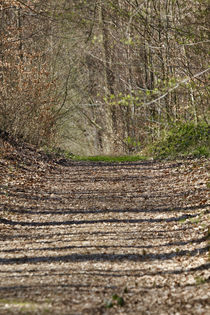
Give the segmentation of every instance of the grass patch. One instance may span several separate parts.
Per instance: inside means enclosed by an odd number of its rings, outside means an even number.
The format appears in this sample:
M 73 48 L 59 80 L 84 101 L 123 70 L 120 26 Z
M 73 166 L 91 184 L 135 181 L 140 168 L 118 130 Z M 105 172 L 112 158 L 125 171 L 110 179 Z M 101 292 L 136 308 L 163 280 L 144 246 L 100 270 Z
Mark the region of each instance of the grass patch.
M 133 162 L 143 160 L 147 160 L 147 158 L 142 156 L 137 155 L 135 156 L 111 156 L 99 155 L 97 156 L 75 156 L 74 155 L 73 160 L 80 161 L 84 161 L 101 162 L 117 163 L 128 162 Z
M 140 155 L 124 155 L 120 156 L 114 155 L 105 155 L 87 156 L 75 155 L 68 151 L 57 148 L 52 148 L 44 147 L 43 150 L 46 155 L 50 157 L 59 158 L 63 158 L 76 161 L 83 161 L 102 162 L 116 163 L 129 162 L 133 162 L 137 161 L 146 160 L 148 159 L 148 157 Z

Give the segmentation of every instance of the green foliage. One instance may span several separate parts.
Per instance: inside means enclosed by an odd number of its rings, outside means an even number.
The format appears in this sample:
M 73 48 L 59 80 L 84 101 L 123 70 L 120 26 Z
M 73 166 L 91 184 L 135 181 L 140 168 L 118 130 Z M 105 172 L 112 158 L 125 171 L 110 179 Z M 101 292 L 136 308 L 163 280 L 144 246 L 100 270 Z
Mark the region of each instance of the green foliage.
M 196 285 L 200 285 L 206 283 L 206 279 L 205 279 L 201 277 L 197 276 L 196 278 L 195 276 Z
M 110 300 L 106 301 L 105 306 L 107 308 L 111 308 L 115 305 L 123 307 L 125 305 L 125 301 L 124 301 L 123 297 L 119 296 L 116 294 L 114 294 Z
M 124 94 L 120 92 L 121 93 L 115 94 L 117 95 L 111 94 L 109 95 L 104 97 L 104 102 L 105 102 L 111 106 L 123 106 L 125 107 L 130 106 L 135 104 L 135 106 L 139 106 L 141 101 L 141 98 L 142 94 L 140 90 L 138 93 L 138 95 L 130 94 Z
M 113 300 L 110 300 L 105 302 L 105 307 L 108 308 L 112 308 L 114 305 L 112 301 Z
M 173 126 L 160 141 L 156 142 L 151 149 L 152 154 L 156 158 L 163 158 L 181 156 L 186 156 L 199 157 L 203 156 L 208 158 L 210 154 L 209 149 L 209 137 L 210 129 L 208 125 L 204 122 L 196 124 L 191 122 L 189 123 L 178 123 Z
M 125 139 L 124 138 L 124 143 L 125 143 L 130 153 L 130 151 L 138 150 L 139 149 L 141 145 L 140 141 L 138 141 L 135 139 L 129 136 Z
M 178 222 L 181 224 L 186 222 L 187 219 L 185 217 L 184 219 L 180 219 Z

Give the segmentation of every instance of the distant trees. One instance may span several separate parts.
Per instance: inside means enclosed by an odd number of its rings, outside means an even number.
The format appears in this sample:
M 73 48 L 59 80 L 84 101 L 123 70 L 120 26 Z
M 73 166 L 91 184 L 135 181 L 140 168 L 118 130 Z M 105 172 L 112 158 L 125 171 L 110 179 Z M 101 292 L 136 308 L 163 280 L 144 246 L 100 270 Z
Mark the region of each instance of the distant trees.
M 128 152 L 135 149 L 139 149 L 139 145 L 157 138 L 163 129 L 168 128 L 178 121 L 186 122 L 192 120 L 196 123 L 200 120 L 207 119 L 208 96 L 207 85 L 208 68 L 207 49 L 209 43 L 207 23 L 208 2 L 196 0 L 190 3 L 182 1 L 167 0 L 117 1 L 101 1 L 62 1 L 67 5 L 61 14 L 72 26 L 79 38 L 77 48 L 81 57 L 77 64 L 87 71 L 80 82 L 85 89 L 87 97 L 85 103 L 91 105 L 83 110 L 94 124 L 97 150 L 105 152 Z
M 209 69 L 207 56 L 209 40 L 208 1 L 158 0 L 106 0 L 86 0 L 6 1 L 1 6 L 1 71 L 1 82 L 0 125 L 14 133 L 37 143 L 59 131 L 65 145 L 74 147 L 76 151 L 88 153 L 123 153 L 138 150 L 143 145 L 157 138 L 163 130 L 178 122 L 198 121 L 208 119 L 208 77 Z

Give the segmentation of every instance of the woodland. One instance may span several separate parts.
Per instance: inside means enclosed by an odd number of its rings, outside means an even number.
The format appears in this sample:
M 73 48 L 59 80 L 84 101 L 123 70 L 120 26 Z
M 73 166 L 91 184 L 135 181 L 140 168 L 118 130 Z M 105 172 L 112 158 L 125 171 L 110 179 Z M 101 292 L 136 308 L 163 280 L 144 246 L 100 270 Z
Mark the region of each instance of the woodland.
M 64 149 L 75 154 L 86 155 L 109 154 L 128 154 L 141 151 L 148 145 L 153 145 L 156 141 L 165 139 L 171 132 L 179 137 L 178 142 L 183 136 L 185 143 L 195 140 L 198 154 L 207 154 L 202 139 L 206 140 L 209 129 L 208 81 L 209 73 L 209 0 L 195 0 L 191 1 L 175 0 L 64 0 L 30 1 L 2 0 L 0 6 L 0 129 L 15 137 L 36 145 Z
M 0 0 L 0 315 L 43 315 L 47 314 L 68 315 L 210 315 L 210 293 L 209 156 L 210 152 L 208 87 L 209 71 L 209 0 L 203 0 L 23 0 Z

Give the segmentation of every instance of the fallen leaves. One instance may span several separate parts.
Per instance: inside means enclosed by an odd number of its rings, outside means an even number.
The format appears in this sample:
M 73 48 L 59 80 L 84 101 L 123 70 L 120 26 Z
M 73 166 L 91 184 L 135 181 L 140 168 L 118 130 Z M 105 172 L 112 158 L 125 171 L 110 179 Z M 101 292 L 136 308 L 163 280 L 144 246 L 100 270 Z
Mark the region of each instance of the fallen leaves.
M 17 148 L 15 155 L 9 146 L 10 152 L 0 156 L 0 203 L 1 207 L 0 222 L 0 259 L 1 297 L 11 299 L 18 296 L 18 301 L 25 301 L 26 307 L 33 314 L 48 311 L 55 314 L 75 313 L 82 314 L 103 314 L 108 311 L 112 314 L 133 314 L 137 313 L 164 314 L 195 314 L 207 314 L 209 310 L 208 300 L 209 296 L 208 230 L 209 222 L 207 179 L 207 159 L 172 162 L 146 162 L 124 163 L 122 165 L 73 162 L 64 167 L 40 158 L 36 153 L 27 155 L 30 149 L 26 148 L 21 151 Z M 0 301 L 0 310 L 20 311 L 18 302 L 7 307 L 8 303 Z M 31 301 L 35 301 L 33 305 L 35 309 L 29 308 Z

